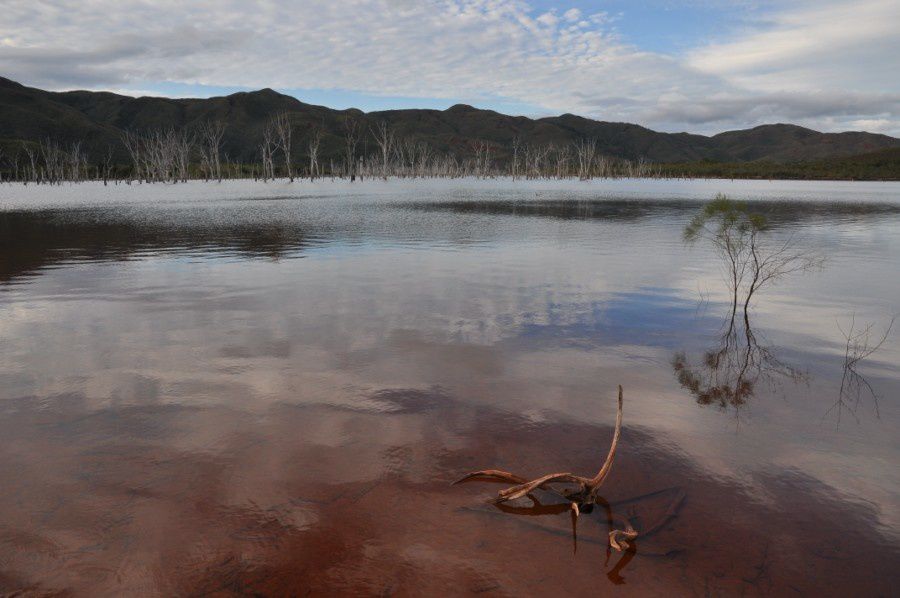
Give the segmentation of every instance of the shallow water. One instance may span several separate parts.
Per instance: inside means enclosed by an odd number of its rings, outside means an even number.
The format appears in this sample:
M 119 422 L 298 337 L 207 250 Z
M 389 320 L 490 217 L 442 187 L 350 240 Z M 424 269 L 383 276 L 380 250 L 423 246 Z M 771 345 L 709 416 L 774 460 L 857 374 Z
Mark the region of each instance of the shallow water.
M 844 331 L 871 326 L 874 345 L 900 310 L 900 184 L 715 181 L 510 182 L 458 181 L 140 186 L 0 187 L 0 589 L 84 595 L 212 595 L 312 593 L 525 595 L 554 593 L 891 595 L 900 582 L 900 323 L 846 381 Z M 750 316 L 755 343 L 736 348 L 735 358 L 759 364 L 741 378 L 752 386 L 737 404 L 701 404 L 679 372 L 730 383 L 735 372 L 705 368 L 704 354 L 719 349 L 730 299 L 718 259 L 708 246 L 685 246 L 680 232 L 699 206 L 719 192 L 750 201 L 769 215 L 775 239 L 789 236 L 828 259 L 823 270 L 787 276 L 757 297 Z M 448 484 L 469 470 L 496 467 L 532 477 L 557 470 L 593 475 L 609 449 L 618 383 L 625 389 L 623 438 L 615 464 L 601 494 L 615 512 L 647 531 L 629 552 L 607 554 L 605 510 L 582 514 L 573 538 L 571 512 L 541 494 L 541 510 L 524 501 L 504 510 L 485 504 L 502 486 L 486 483 Z

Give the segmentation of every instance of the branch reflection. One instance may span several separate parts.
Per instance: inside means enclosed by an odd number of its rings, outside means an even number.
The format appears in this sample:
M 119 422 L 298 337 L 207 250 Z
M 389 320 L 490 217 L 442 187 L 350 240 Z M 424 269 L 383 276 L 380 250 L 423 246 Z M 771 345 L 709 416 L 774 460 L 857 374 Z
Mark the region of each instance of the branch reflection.
M 700 363 L 691 364 L 685 352 L 678 352 L 673 356 L 672 365 L 679 384 L 693 395 L 700 405 L 713 405 L 723 409 L 731 407 L 738 409 L 746 404 L 754 395 L 759 384 L 763 381 L 773 381 L 778 377 L 798 384 L 807 380 L 807 374 L 778 358 L 773 347 L 760 344 L 751 326 L 749 315 L 744 318 L 744 324 L 742 328 L 735 324 L 735 316 L 732 312 L 725 333 L 721 336 L 717 346 L 706 351 Z
M 878 396 L 873 387 L 869 382 L 857 369 L 862 362 L 880 349 L 887 339 L 894 324 L 896 318 L 891 319 L 883 334 L 879 337 L 872 337 L 874 323 L 869 323 L 859 330 L 856 326 L 855 316 L 853 316 L 846 330 L 838 322 L 838 327 L 845 340 L 845 348 L 841 381 L 836 402 L 826 411 L 825 417 L 834 412 L 838 429 L 844 412 L 848 413 L 859 423 L 858 410 L 865 396 L 869 396 L 872 402 L 876 418 L 880 418 Z
M 600 524 L 604 532 L 598 534 L 593 528 L 587 531 L 586 541 L 606 545 L 604 567 L 608 566 L 613 553 L 610 542 L 619 542 L 624 550 L 606 574 L 608 579 L 615 585 L 622 585 L 627 582 L 623 574 L 629 563 L 639 554 L 638 542 L 654 543 L 656 534 L 665 529 L 678 512 L 685 499 L 685 492 L 680 487 L 673 487 L 613 502 L 596 495 L 595 505 L 586 505 L 582 508 L 580 517 L 576 517 L 567 501 L 562 500 L 554 493 L 540 491 L 526 495 L 529 504 L 499 503 L 491 505 L 496 509 L 507 514 L 526 517 L 551 518 L 555 516 L 564 516 L 570 519 L 574 552 L 578 547 L 578 522 L 583 520 Z M 623 539 L 621 535 L 623 529 L 632 529 L 638 532 L 637 538 Z M 671 556 L 678 551 L 667 550 L 662 552 L 644 552 L 651 556 Z M 552 532 L 556 529 L 539 525 L 541 529 Z

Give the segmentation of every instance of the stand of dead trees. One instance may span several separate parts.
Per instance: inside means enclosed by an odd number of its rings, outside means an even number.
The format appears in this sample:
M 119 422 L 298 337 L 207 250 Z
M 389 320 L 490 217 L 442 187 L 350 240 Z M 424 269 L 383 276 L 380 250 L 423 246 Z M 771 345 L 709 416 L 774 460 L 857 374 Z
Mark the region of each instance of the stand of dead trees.
M 629 160 L 601 155 L 596 139 L 582 139 L 570 144 L 534 144 L 515 136 L 508 145 L 476 138 L 452 149 L 438 148 L 421 139 L 399 135 L 386 120 L 370 125 L 363 115 L 347 114 L 337 134 L 328 133 L 324 123 L 313 125 L 298 123 L 292 113 L 280 112 L 268 119 L 260 131 L 253 161 L 244 163 L 230 161 L 224 154 L 224 142 L 227 130 L 224 121 L 209 120 L 188 128 L 123 132 L 118 146 L 89 155 L 80 142 L 66 144 L 50 139 L 37 143 L 23 143 L 11 152 L 8 144 L 0 153 L 0 182 L 15 182 L 55 184 L 88 180 L 151 183 L 175 183 L 195 179 L 214 182 L 230 178 L 252 178 L 264 181 L 287 179 L 288 183 L 305 176 L 312 180 L 325 176 L 350 179 L 365 178 L 446 178 L 581 179 L 625 177 L 665 177 L 661 167 L 642 159 Z M 322 151 L 328 150 L 329 159 L 323 164 Z
M 143 135 L 132 131 L 126 131 L 122 136 L 122 141 L 132 160 L 135 177 L 138 181 L 153 182 L 186 182 L 189 177 L 189 167 L 196 137 L 186 131 L 177 131 L 170 129 L 165 131 L 155 131 Z
M 216 179 L 218 181 L 222 181 L 221 149 L 226 127 L 223 121 L 204 121 L 198 128 L 198 148 L 200 155 L 201 170 L 203 174 L 204 180 Z

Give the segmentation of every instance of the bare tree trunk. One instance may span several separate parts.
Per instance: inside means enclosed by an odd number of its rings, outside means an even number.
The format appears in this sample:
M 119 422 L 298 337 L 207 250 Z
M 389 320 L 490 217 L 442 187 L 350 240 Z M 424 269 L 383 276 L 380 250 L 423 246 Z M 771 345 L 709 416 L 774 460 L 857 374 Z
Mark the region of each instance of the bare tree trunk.
M 194 136 L 183 130 L 178 133 L 172 133 L 171 142 L 173 145 L 173 151 L 178 177 L 182 182 L 186 182 L 189 177 L 190 164 L 190 160 L 194 144 Z
M 356 153 L 360 135 L 360 124 L 358 120 L 352 116 L 348 116 L 344 121 L 345 141 L 345 158 L 348 175 L 351 181 L 354 181 L 356 176 Z
M 596 140 L 592 138 L 588 140 L 582 139 L 574 145 L 578 163 L 578 175 L 580 180 L 587 180 L 593 176 L 593 168 L 596 151 Z
M 320 144 L 323 136 L 323 131 L 321 127 L 317 125 L 312 127 L 308 143 L 309 161 L 309 172 L 310 180 L 313 180 L 319 176 L 319 172 L 318 157 Z
M 278 139 L 278 144 L 282 150 L 286 173 L 291 183 L 294 179 L 291 161 L 292 151 L 292 129 L 290 119 L 288 113 L 284 112 L 280 112 L 274 116 L 271 122 Z
M 514 181 L 518 178 L 519 170 L 519 156 L 521 151 L 522 143 L 521 137 L 517 135 L 513 138 L 512 143 L 513 155 L 511 165 L 511 174 Z
M 110 176 L 111 172 L 112 160 L 113 156 L 111 147 L 107 145 L 107 150 L 105 156 L 104 154 L 102 169 L 102 178 L 104 186 L 107 186 Z
M 381 121 L 378 126 L 370 130 L 381 151 L 382 159 L 381 172 L 383 179 L 387 179 L 388 173 L 389 159 L 395 142 L 394 135 L 385 121 Z
M 223 139 L 226 128 L 226 124 L 222 121 L 217 120 L 215 121 L 204 121 L 199 128 L 201 159 L 205 167 L 206 174 L 208 178 L 215 178 L 221 183 L 222 177 L 220 153 Z
M 20 154 L 16 153 L 13 158 L 13 163 L 14 180 L 17 181 L 19 180 L 19 168 Z
M 260 149 L 262 164 L 262 178 L 264 182 L 270 179 L 275 180 L 274 165 L 274 155 L 277 148 L 277 143 L 275 140 L 276 133 L 272 120 L 265 127 L 263 133 L 263 140 Z

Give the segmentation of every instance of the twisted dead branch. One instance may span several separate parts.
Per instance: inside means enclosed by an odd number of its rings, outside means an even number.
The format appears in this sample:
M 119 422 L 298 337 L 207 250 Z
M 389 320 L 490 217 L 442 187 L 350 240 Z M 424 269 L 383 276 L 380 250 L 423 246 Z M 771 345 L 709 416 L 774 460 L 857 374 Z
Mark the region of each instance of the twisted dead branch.
M 524 477 L 505 471 L 493 469 L 482 470 L 469 473 L 453 483 L 454 485 L 473 479 L 506 481 L 515 485 L 500 491 L 497 498 L 492 501 L 493 504 L 500 504 L 530 495 L 536 490 L 541 489 L 557 494 L 569 502 L 569 507 L 576 518 L 584 508 L 590 511 L 598 500 L 598 490 L 608 476 L 612 466 L 620 439 L 623 409 L 623 388 L 618 385 L 618 403 L 614 435 L 606 459 L 596 475 L 590 478 L 579 476 L 568 472 L 562 473 L 551 473 L 529 481 Z M 612 530 L 609 535 L 610 546 L 619 551 L 628 548 L 628 541 L 636 538 L 638 534 L 626 520 L 623 530 Z M 555 486 L 561 484 L 575 485 L 574 488 L 559 488 Z

